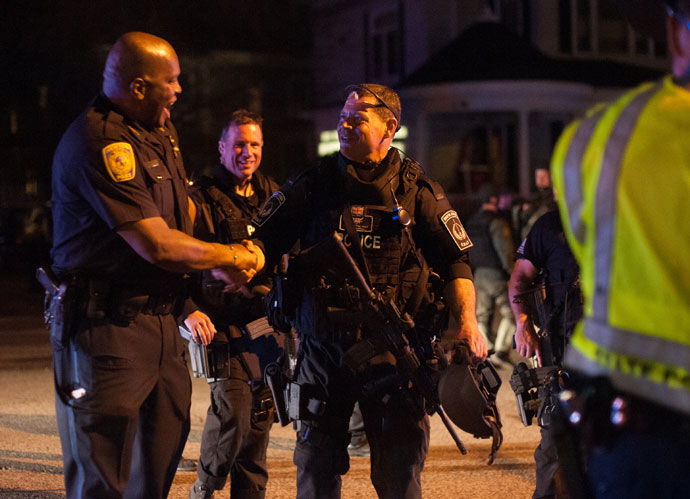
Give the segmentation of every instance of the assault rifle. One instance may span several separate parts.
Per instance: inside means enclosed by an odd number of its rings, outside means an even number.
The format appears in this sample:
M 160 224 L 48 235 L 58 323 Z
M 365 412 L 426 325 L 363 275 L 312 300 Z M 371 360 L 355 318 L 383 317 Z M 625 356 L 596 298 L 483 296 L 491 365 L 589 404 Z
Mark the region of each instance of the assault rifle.
M 406 313 L 401 313 L 391 298 L 386 298 L 379 292 L 370 288 L 356 263 L 345 247 L 339 234 L 334 232 L 325 245 L 332 250 L 331 257 L 338 261 L 344 268 L 346 279 L 359 290 L 361 295 L 359 315 L 367 325 L 367 329 L 376 333 L 357 342 L 344 353 L 342 361 L 344 366 L 355 374 L 363 371 L 374 357 L 389 351 L 395 359 L 398 375 L 394 382 L 410 388 L 424 399 L 424 406 L 411 399 L 412 405 L 418 412 L 418 416 L 437 413 L 462 454 L 466 454 L 467 450 L 441 407 L 436 382 L 432 373 L 448 364 L 442 352 L 434 351 L 433 345 L 429 345 L 430 356 L 422 362 L 408 337 L 415 327 L 413 319 Z

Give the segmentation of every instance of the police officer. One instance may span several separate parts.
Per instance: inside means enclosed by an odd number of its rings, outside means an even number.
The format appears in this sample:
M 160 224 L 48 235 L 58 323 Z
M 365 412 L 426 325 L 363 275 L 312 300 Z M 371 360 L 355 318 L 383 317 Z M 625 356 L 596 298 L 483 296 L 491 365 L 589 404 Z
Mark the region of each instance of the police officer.
M 111 498 L 166 498 L 189 429 L 190 383 L 175 316 L 185 296 L 183 272 L 221 267 L 218 274 L 245 282 L 263 266 L 263 254 L 247 251 L 251 243 L 227 245 L 205 243 L 190 237 L 191 223 L 187 184 L 176 132 L 168 117 L 181 89 L 178 80 L 180 69 L 176 53 L 167 41 L 147 33 L 131 32 L 120 37 L 109 52 L 105 67 L 102 92 L 72 124 L 61 140 L 54 157 L 52 202 L 54 224 L 53 271 L 68 290 L 51 330 L 54 358 L 57 418 L 63 453 L 65 484 L 68 497 Z
M 561 366 L 567 342 L 582 311 L 579 287 L 579 268 L 566 242 L 559 216 L 556 211 L 550 211 L 538 219 L 518 249 L 516 263 L 509 282 L 509 295 L 517 326 L 515 340 L 517 352 L 528 358 L 536 354 L 539 366 Z M 533 499 L 564 497 L 565 490 L 556 487 L 563 483 L 557 476 L 561 474 L 554 438 L 549 420 L 541 420 L 541 441 L 534 454 L 536 466 L 536 484 Z M 528 305 L 541 298 L 542 288 L 546 291 L 543 306 L 543 318 L 535 317 L 536 307 Z M 534 325 L 539 325 L 544 333 L 550 336 L 543 341 L 548 341 L 547 345 L 541 344 Z
M 389 146 L 400 124 L 400 99 L 392 89 L 378 84 L 362 84 L 351 87 L 338 121 L 339 153 L 324 158 L 317 166 L 292 179 L 273 195 L 254 220 L 258 238 L 271 262 L 299 241 L 303 250 L 313 247 L 337 231 L 375 288 L 404 308 L 420 272 L 414 249 L 419 248 L 432 268 L 444 279 L 447 302 L 458 324 L 457 337 L 468 340 L 475 357 L 485 359 L 488 351 L 476 323 L 474 286 L 465 250 L 472 245 L 439 185 L 425 177 L 419 165 Z M 420 475 L 429 445 L 429 419 L 424 413 L 415 412 L 408 400 L 414 398 L 405 386 L 386 386 L 384 382 L 395 370 L 390 352 L 380 352 L 358 376 L 341 364 L 345 352 L 363 338 L 377 333 L 355 319 L 356 311 L 348 309 L 348 298 L 338 275 L 331 275 L 332 260 L 327 255 L 297 270 L 295 277 L 302 280 L 293 324 L 301 337 L 295 380 L 301 391 L 298 399 L 289 402 L 299 406 L 298 437 L 293 460 L 297 466 L 297 496 L 303 498 L 340 498 L 341 476 L 348 471 L 348 423 L 355 401 L 359 401 L 371 450 L 372 481 L 380 498 L 421 498 Z M 411 239 L 407 238 L 400 220 L 407 214 L 411 217 Z
M 230 474 L 232 498 L 264 498 L 267 480 L 266 451 L 274 415 L 269 389 L 262 383 L 264 365 L 279 358 L 280 350 L 274 333 L 264 333 L 253 339 L 246 325 L 265 316 L 262 298 L 270 289 L 271 277 L 265 273 L 258 274 L 247 284 L 232 288 L 214 277 L 209 270 L 198 275 L 193 290 L 194 301 L 201 309 L 190 314 L 184 322 L 194 334 L 197 342 L 204 343 L 212 336 L 209 358 L 213 364 L 211 399 L 203 432 L 197 479 L 189 495 L 190 499 L 211 498 L 214 490 L 221 490 Z M 219 140 L 220 163 L 215 167 L 212 178 L 203 177 L 197 181 L 191 195 L 197 208 L 194 234 L 203 240 L 230 244 L 252 236 L 251 218 L 279 186 L 258 170 L 261 163 L 263 140 L 261 115 L 240 109 L 233 113 Z
M 690 357 L 690 268 L 687 214 L 690 209 L 690 155 L 688 148 L 690 125 L 690 1 L 682 0 L 665 2 L 667 39 L 672 59 L 672 74 L 656 82 L 644 83 L 606 106 L 599 106 L 567 127 L 557 144 L 552 160 L 552 171 L 565 233 L 580 267 L 584 299 L 584 318 L 576 327 L 564 362 L 570 371 L 586 375 L 586 387 L 576 402 L 584 402 L 589 411 L 576 410 L 571 419 L 580 420 L 579 428 L 595 430 L 587 435 L 590 446 L 586 455 L 588 482 L 595 497 L 687 497 L 690 486 Z

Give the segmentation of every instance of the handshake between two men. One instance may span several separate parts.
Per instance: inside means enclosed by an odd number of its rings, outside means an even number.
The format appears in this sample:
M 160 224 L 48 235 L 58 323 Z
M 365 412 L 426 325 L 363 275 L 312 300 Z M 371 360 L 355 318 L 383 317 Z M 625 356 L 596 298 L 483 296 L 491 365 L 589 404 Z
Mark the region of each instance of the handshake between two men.
M 230 244 L 229 247 L 233 254 L 233 266 L 222 267 L 212 270 L 213 277 L 226 283 L 224 291 L 244 294 L 247 290 L 246 284 L 252 280 L 256 273 L 261 271 L 265 264 L 265 257 L 261 248 L 255 245 L 249 240 L 244 240 L 240 243 Z

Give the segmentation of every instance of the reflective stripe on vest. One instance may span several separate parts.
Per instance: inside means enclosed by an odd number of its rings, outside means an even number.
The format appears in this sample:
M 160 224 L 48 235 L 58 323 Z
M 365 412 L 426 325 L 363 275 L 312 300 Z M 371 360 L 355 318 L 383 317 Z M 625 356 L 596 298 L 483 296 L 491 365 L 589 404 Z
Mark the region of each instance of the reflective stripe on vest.
M 670 367 L 659 363 L 623 357 L 595 344 L 589 344 L 593 347 L 590 352 L 591 356 L 584 354 L 576 348 L 568 348 L 566 363 L 570 367 L 574 367 L 592 376 L 606 375 L 618 389 L 655 401 L 660 404 L 690 415 L 690 372 L 684 369 Z
M 618 181 L 623 161 L 623 157 L 630 138 L 642 111 L 650 99 L 661 87 L 660 83 L 644 91 L 637 94 L 619 115 L 606 144 L 599 179 L 597 185 L 594 214 L 595 218 L 595 286 L 593 300 L 593 318 L 604 323 L 608 323 L 610 277 L 611 279 L 618 188 Z M 618 350 L 618 346 L 605 340 L 605 344 Z M 594 341 L 601 342 L 601 336 L 591 336 Z M 625 341 L 625 335 L 621 340 Z M 634 355 L 638 353 L 628 352 Z
M 609 291 L 611 287 L 611 280 L 614 246 L 616 211 L 618 200 L 618 182 L 625 151 L 640 114 L 650 99 L 661 87 L 661 82 L 636 95 L 620 114 L 613 128 L 604 152 L 603 164 L 597 186 L 595 205 L 595 286 L 592 301 L 592 318 L 585 322 L 585 333 L 587 337 L 601 345 L 621 353 L 646 359 L 664 359 L 668 364 L 683 366 L 690 354 L 690 347 L 671 341 L 666 341 L 661 338 L 612 327 L 609 318 Z
M 558 179 L 563 193 L 561 211 L 570 228 L 569 240 L 584 247 L 578 256 L 584 259 L 581 264 L 590 263 L 588 298 L 590 305 L 584 321 L 579 324 L 566 357 L 566 365 L 592 375 L 607 374 L 616 387 L 690 414 L 690 347 L 680 334 L 672 334 L 673 323 L 686 332 L 688 324 L 677 320 L 686 316 L 682 310 L 669 321 L 660 321 L 657 330 L 648 322 L 637 328 L 632 320 L 622 321 L 627 325 L 620 327 L 620 314 L 634 306 L 644 306 L 644 295 L 627 295 L 619 280 L 624 269 L 630 269 L 631 280 L 636 275 L 625 246 L 636 239 L 630 239 L 631 227 L 637 219 L 620 218 L 622 212 L 632 204 L 630 199 L 620 197 L 624 183 L 637 180 L 632 163 L 629 177 L 623 169 L 627 150 L 645 147 L 650 135 L 641 135 L 639 140 L 633 136 L 638 125 L 648 134 L 654 121 L 639 121 L 649 101 L 656 96 L 664 100 L 668 94 L 659 94 L 671 81 L 667 79 L 662 83 L 642 85 L 605 110 L 604 115 L 596 114 L 582 121 L 565 138 L 565 153 L 556 158 L 554 179 Z M 678 289 L 669 281 L 670 296 L 677 297 Z M 649 120 L 654 120 L 658 113 L 656 108 L 650 108 Z M 664 104 L 668 110 L 674 104 L 672 99 Z M 654 154 L 644 160 L 654 165 Z M 637 286 L 643 278 L 638 276 L 634 282 Z M 666 271 L 675 267 L 671 266 L 658 267 Z M 632 255 L 638 255 L 635 247 L 631 247 Z M 630 156 L 632 162 L 639 156 Z M 620 239 L 622 233 L 629 237 Z
M 585 119 L 577 128 L 573 137 L 570 142 L 563 164 L 563 183 L 565 191 L 563 196 L 567 206 L 568 216 L 573 235 L 581 245 L 585 243 L 585 227 L 582 219 L 583 199 L 582 175 L 580 166 L 591 137 L 603 113 L 602 108 L 591 116 Z

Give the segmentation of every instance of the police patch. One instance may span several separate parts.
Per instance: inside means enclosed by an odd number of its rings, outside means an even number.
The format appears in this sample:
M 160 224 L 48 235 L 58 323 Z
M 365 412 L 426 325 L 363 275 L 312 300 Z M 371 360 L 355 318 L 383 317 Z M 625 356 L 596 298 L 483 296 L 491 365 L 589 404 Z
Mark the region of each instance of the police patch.
M 370 233 L 373 229 L 373 216 L 369 215 L 365 215 L 365 206 L 351 206 L 351 213 L 356 232 L 365 232 Z M 341 214 L 339 222 L 339 230 L 346 231 L 346 229 Z
M 449 210 L 440 215 L 440 219 L 443 224 L 460 250 L 464 251 L 473 246 L 473 245 L 459 219 L 457 213 L 453 210 Z
M 136 170 L 134 153 L 131 144 L 124 142 L 116 142 L 108 145 L 102 149 L 102 153 L 106 168 L 112 179 L 116 182 L 122 182 L 134 179 Z
M 265 203 L 261 210 L 256 214 L 252 220 L 252 224 L 255 226 L 260 227 L 283 205 L 286 199 L 284 194 L 280 191 L 276 191 Z

